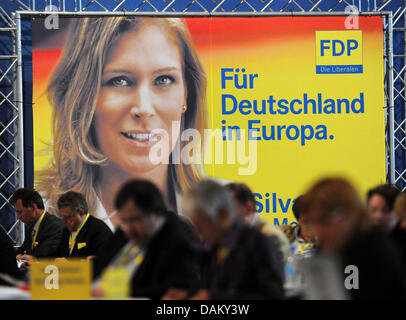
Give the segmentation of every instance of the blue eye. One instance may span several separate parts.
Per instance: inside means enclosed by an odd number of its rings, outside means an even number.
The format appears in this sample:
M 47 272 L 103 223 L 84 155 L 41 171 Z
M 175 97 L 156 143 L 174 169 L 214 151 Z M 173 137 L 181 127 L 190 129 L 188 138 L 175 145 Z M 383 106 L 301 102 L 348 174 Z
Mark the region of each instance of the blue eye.
M 167 86 L 175 82 L 175 80 L 172 76 L 164 75 L 165 76 L 161 76 L 157 77 L 154 81 L 154 84 L 160 86 Z
M 132 83 L 128 78 L 124 77 L 123 77 L 119 76 L 121 77 L 116 77 L 109 79 L 106 83 L 106 85 L 116 87 L 126 87 L 131 86 Z

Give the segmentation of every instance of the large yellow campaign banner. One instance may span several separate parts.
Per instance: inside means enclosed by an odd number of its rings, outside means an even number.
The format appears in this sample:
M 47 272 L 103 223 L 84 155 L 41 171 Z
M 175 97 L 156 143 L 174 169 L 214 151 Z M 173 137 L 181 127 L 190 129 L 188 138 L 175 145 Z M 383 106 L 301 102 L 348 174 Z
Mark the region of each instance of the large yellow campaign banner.
M 62 23 L 58 30 L 34 29 L 42 31 L 33 34 L 35 179 L 39 189 L 52 200 L 58 191 L 71 189 L 94 194 L 96 200 L 108 213 L 113 211 L 111 197 L 106 196 L 105 186 L 111 186 L 110 193 L 114 195 L 116 186 L 130 178 L 151 178 L 165 194 L 170 208 L 181 212 L 181 193 L 192 182 L 207 176 L 229 181 L 244 182 L 255 192 L 258 212 L 277 225 L 295 222 L 291 209 L 293 201 L 315 180 L 324 176 L 341 175 L 351 180 L 361 192 L 385 181 L 385 120 L 383 48 L 383 22 L 380 16 L 356 17 L 357 21 L 349 27 L 348 18 L 339 16 L 307 17 L 198 17 L 181 19 L 126 17 L 130 22 L 123 23 L 115 18 L 74 18 L 69 23 Z M 41 19 L 33 22 L 39 25 L 45 23 Z M 48 174 L 50 187 L 44 183 Z

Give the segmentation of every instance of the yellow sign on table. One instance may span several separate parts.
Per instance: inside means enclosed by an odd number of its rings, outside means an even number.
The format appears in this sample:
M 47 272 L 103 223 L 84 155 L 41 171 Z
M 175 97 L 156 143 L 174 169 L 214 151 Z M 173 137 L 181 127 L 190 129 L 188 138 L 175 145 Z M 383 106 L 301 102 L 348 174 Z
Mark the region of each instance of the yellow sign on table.
M 36 300 L 88 300 L 91 296 L 91 266 L 89 261 L 79 260 L 69 260 L 69 262 L 56 262 L 53 260 L 40 260 L 33 263 L 30 268 L 30 283 L 31 299 Z

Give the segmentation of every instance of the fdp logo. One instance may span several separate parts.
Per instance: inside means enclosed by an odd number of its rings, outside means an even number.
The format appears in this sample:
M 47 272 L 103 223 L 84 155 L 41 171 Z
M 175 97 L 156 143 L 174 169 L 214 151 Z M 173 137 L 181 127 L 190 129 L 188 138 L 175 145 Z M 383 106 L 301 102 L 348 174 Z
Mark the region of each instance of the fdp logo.
M 316 74 L 326 74 L 336 73 L 340 74 L 345 73 L 363 73 L 362 48 L 362 30 L 348 30 L 344 31 L 315 31 L 316 47 Z

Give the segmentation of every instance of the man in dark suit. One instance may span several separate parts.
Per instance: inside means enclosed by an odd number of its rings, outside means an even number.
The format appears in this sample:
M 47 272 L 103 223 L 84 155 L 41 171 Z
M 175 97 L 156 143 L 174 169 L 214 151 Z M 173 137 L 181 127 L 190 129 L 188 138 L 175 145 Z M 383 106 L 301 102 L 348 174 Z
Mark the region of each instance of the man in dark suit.
M 62 231 L 64 226 L 61 219 L 46 212 L 43 201 L 39 193 L 34 190 L 26 188 L 23 188 L 16 190 L 10 200 L 16 212 L 18 219 L 26 225 L 26 233 L 24 241 L 22 245 L 17 251 L 17 259 L 28 260 L 33 260 L 33 258 L 44 258 L 54 256 L 57 248 L 61 239 Z
M 191 219 L 202 239 L 212 246 L 211 254 L 206 255 L 205 263 L 201 266 L 202 274 L 201 289 L 195 294 L 186 293 L 175 288 L 168 292 L 164 299 L 181 299 L 186 297 L 193 299 L 284 299 L 283 284 L 283 276 L 280 271 L 280 264 L 275 247 L 271 247 L 272 242 L 263 234 L 255 228 L 238 221 L 234 203 L 231 195 L 226 188 L 211 180 L 204 180 L 191 187 L 183 196 L 183 213 Z
M 162 194 L 156 186 L 146 180 L 133 180 L 124 185 L 116 196 L 115 204 L 121 222 L 121 226 L 126 236 L 130 240 L 118 254 L 112 262 L 113 266 L 122 266 L 129 272 L 131 280 L 131 297 L 146 297 L 152 299 L 160 299 L 169 288 L 174 287 L 188 289 L 196 286 L 197 277 L 196 252 L 193 247 L 194 238 L 187 223 L 177 215 L 166 210 Z
M 57 256 L 62 258 L 79 257 L 91 259 L 101 254 L 104 247 L 109 241 L 112 236 L 112 232 L 104 222 L 92 216 L 88 213 L 88 207 L 84 196 L 78 192 L 69 191 L 59 197 L 57 204 L 62 220 L 65 225 L 62 235 L 62 239 L 57 252 Z

